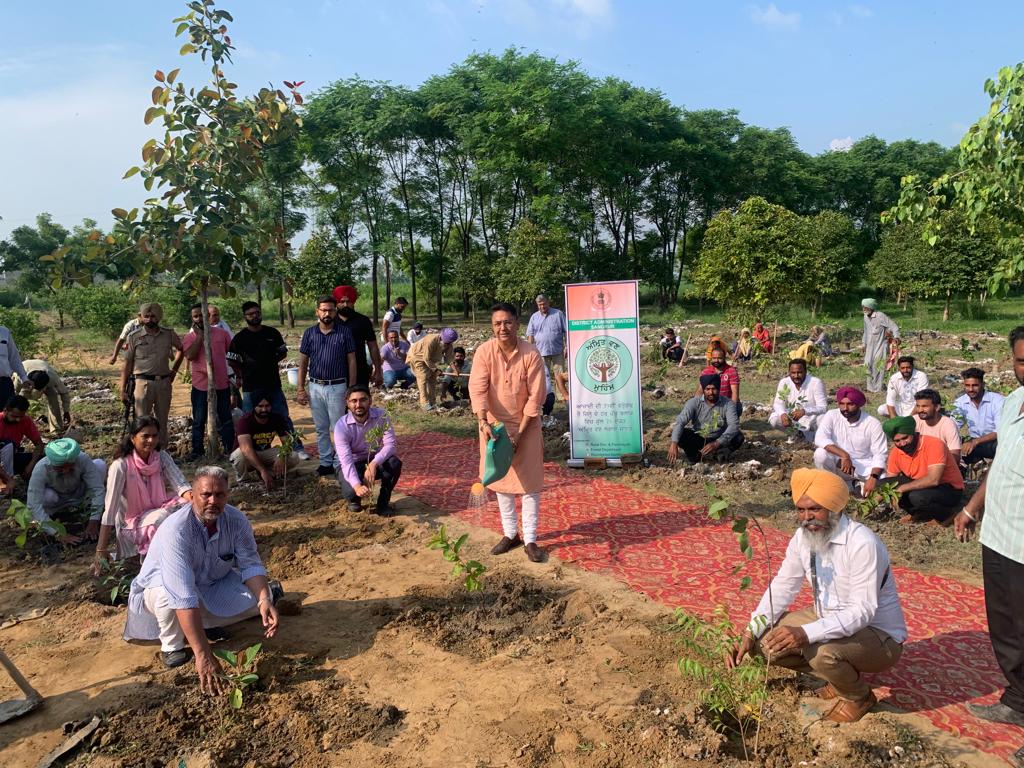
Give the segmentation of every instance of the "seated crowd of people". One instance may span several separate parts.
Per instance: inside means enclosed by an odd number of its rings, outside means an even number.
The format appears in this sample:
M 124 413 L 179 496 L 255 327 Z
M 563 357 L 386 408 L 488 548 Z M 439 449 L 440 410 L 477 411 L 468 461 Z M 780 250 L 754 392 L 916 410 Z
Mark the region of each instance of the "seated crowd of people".
M 801 357 L 790 357 L 787 374 L 778 382 L 768 418 L 769 426 L 788 432 L 791 442 L 803 441 L 814 446 L 813 465 L 838 475 L 856 495 L 867 497 L 881 484 L 892 485 L 899 494 L 902 522 L 923 521 L 949 522 L 962 505 L 964 478 L 972 464 L 993 458 L 997 447 L 996 422 L 1005 397 L 985 389 L 984 372 L 974 367 L 962 371 L 963 391 L 951 410 L 960 422 L 943 412 L 941 394 L 930 387 L 927 374 L 916 366 L 912 355 L 898 356 L 876 416 L 866 412 L 867 394 L 855 386 L 840 386 L 835 393 L 835 407 L 830 410 L 824 381 L 808 372 L 809 362 Z M 738 367 L 728 361 L 724 341 L 713 335 L 706 352 L 707 366 L 700 371 L 697 391 L 682 407 L 673 427 L 668 449 L 670 463 L 678 460 L 680 449 L 693 464 L 712 456 L 724 460 L 745 442 L 739 419 L 743 412 Z M 667 329 L 659 341 L 664 358 L 671 360 L 686 361 L 685 349 L 673 329 Z M 732 351 L 734 364 L 750 358 L 755 337 L 744 327 Z M 800 344 L 799 351 L 813 345 L 824 356 L 828 340 L 817 326 L 812 339 Z

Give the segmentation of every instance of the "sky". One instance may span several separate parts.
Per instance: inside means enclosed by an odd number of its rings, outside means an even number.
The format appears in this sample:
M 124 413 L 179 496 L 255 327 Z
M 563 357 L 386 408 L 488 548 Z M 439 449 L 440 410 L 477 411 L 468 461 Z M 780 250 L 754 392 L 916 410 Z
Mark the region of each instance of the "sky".
M 662 92 L 680 108 L 737 108 L 742 121 L 768 128 L 789 127 L 803 150 L 816 155 L 873 134 L 887 141 L 913 139 L 953 146 L 989 105 L 982 84 L 1000 68 L 1020 62 L 1024 7 L 1020 0 L 990 0 L 972 5 L 948 0 L 733 2 L 729 0 L 239 0 L 219 0 L 236 19 L 229 32 L 238 49 L 230 73 L 243 95 L 284 80 L 303 80 L 306 96 L 335 80 L 356 76 L 414 87 L 478 51 L 499 53 L 510 46 L 577 64 L 594 77 L 614 76 Z M 142 124 L 156 70 L 184 66 L 171 19 L 186 12 L 183 0 L 48 0 L 34 3 L 6 3 L 0 61 L 0 239 L 44 210 L 69 228 L 88 216 L 109 227 L 111 208 L 136 206 L 146 197 L 137 179 L 122 181 L 124 170 L 139 163 L 139 150 L 154 130 Z M 197 62 L 182 69 L 187 83 L 200 83 L 206 75 Z

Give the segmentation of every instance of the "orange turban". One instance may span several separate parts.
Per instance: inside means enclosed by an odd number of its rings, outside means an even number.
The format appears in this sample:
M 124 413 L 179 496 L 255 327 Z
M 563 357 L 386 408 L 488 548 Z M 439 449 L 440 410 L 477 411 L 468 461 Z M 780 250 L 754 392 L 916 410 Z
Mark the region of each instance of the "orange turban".
M 793 502 L 797 503 L 805 494 L 818 504 L 834 512 L 841 512 L 845 507 L 849 498 L 849 490 L 844 480 L 837 475 L 826 470 L 805 468 L 799 468 L 792 473 L 791 480 L 791 489 Z

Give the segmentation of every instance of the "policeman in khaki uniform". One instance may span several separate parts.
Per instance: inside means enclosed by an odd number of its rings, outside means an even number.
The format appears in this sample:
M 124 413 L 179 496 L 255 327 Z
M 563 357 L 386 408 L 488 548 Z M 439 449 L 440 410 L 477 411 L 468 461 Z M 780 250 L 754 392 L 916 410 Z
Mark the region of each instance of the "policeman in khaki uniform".
M 164 313 L 160 304 L 154 302 L 141 305 L 140 310 L 141 327 L 128 336 L 125 346 L 125 360 L 120 383 L 123 403 L 128 403 L 130 382 L 134 380 L 134 398 L 136 418 L 146 415 L 153 415 L 159 422 L 159 440 L 162 446 L 167 446 L 167 422 L 170 408 L 172 376 L 169 364 L 174 350 L 180 351 L 183 345 L 174 330 L 159 325 Z

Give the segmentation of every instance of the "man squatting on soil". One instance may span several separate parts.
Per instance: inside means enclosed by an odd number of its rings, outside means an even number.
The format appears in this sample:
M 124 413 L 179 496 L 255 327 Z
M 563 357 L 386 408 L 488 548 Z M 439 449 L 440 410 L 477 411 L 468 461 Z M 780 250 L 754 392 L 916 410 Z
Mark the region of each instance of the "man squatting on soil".
M 503 554 L 525 543 L 525 552 L 531 562 L 543 562 L 544 554 L 536 543 L 540 496 L 543 486 L 543 441 L 540 416 L 547 392 L 544 361 L 536 347 L 518 336 L 519 325 L 518 310 L 513 305 L 502 302 L 491 307 L 491 321 L 494 338 L 480 345 L 475 353 L 469 386 L 472 409 L 478 420 L 480 436 L 480 478 L 484 476 L 485 459 L 488 440 L 493 438 L 492 425 L 503 422 L 514 447 L 514 458 L 508 474 L 488 486 L 497 496 L 504 535 L 491 551 L 495 555 Z M 518 534 L 515 498 L 522 495 L 522 537 Z
M 187 662 L 191 647 L 202 691 L 213 694 L 220 693 L 224 684 L 219 661 L 214 656 L 209 642 L 227 636 L 220 628 L 259 614 L 268 638 L 275 634 L 279 617 L 274 605 L 281 592 L 279 585 L 269 583 L 256 546 L 252 526 L 243 512 L 228 503 L 228 472 L 214 465 L 197 469 L 192 487 L 192 500 L 170 515 L 158 528 L 140 572 L 131 585 L 124 639 L 161 640 L 161 658 L 167 667 L 177 667 Z
M 843 512 L 849 498 L 849 489 L 841 477 L 826 470 L 801 468 L 792 472 L 791 493 L 800 525 L 789 544 L 784 559 L 727 662 L 730 667 L 738 665 L 747 654 L 766 654 L 774 664 L 813 675 L 827 682 L 814 693 L 819 698 L 835 702 L 824 718 L 836 722 L 856 722 L 878 701 L 861 673 L 885 671 L 895 665 L 902 653 L 907 630 L 886 547 L 869 528 L 848 518 Z M 792 612 L 786 611 L 806 580 L 811 584 L 814 607 Z

